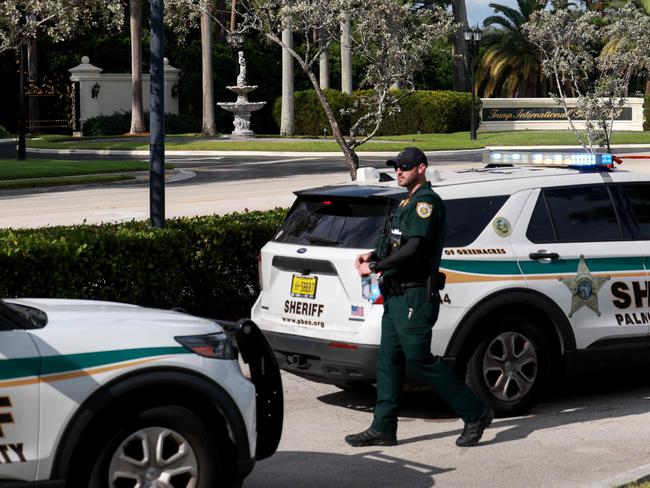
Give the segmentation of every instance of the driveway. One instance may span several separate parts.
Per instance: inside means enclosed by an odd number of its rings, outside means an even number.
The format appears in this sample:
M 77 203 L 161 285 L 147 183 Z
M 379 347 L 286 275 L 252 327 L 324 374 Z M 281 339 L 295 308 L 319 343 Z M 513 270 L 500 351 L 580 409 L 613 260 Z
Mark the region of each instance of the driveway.
M 499 487 L 577 487 L 588 486 L 650 462 L 650 379 L 644 379 L 633 370 L 569 378 L 526 416 L 495 420 L 477 447 L 459 448 L 453 443 L 462 430 L 462 422 L 452 417 L 446 407 L 429 392 L 407 393 L 398 429 L 398 447 L 351 448 L 342 440 L 346 434 L 364 430 L 371 423 L 374 395 L 344 392 L 335 387 L 311 382 L 283 372 L 286 410 L 284 432 L 279 450 L 272 458 L 259 462 L 243 488 L 284 488 L 293 487 L 352 488 Z

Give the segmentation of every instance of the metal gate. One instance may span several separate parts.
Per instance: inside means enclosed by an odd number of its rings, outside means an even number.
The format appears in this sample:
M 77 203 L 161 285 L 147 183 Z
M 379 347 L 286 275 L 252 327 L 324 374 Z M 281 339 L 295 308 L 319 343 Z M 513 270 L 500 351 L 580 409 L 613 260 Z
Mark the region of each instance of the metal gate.
M 37 132 L 47 129 L 60 129 L 77 130 L 79 117 L 78 113 L 77 84 L 63 78 L 43 77 L 38 80 L 27 80 L 25 87 L 25 94 L 28 104 L 28 113 L 26 127 L 29 132 Z

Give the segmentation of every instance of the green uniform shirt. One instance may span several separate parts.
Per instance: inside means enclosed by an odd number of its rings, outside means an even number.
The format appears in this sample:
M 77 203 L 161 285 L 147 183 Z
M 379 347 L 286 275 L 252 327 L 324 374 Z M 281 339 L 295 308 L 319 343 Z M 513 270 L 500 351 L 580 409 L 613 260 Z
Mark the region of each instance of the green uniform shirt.
M 411 263 L 398 268 L 387 270 L 385 275 L 392 275 L 404 282 L 423 282 L 432 272 L 437 271 L 440 261 L 444 237 L 443 232 L 445 220 L 445 210 L 441 199 L 433 190 L 429 182 L 424 182 L 412 195 L 401 201 L 392 214 L 389 228 L 384 234 L 378 250 L 379 258 L 382 259 L 394 252 L 411 237 L 423 237 L 423 242 Z

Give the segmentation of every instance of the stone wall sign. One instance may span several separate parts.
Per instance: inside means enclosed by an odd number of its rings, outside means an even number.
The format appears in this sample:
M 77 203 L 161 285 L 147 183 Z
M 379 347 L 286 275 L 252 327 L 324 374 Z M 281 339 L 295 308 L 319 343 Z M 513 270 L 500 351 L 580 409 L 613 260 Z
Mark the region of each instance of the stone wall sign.
M 483 98 L 482 102 L 480 130 L 485 131 L 499 130 L 556 129 L 570 129 L 569 124 L 565 116 L 565 111 L 551 98 Z M 629 98 L 626 105 L 620 109 L 613 126 L 613 130 L 643 130 L 643 98 Z M 569 99 L 569 111 L 578 129 L 584 128 L 584 115 L 575 107 L 576 99 Z

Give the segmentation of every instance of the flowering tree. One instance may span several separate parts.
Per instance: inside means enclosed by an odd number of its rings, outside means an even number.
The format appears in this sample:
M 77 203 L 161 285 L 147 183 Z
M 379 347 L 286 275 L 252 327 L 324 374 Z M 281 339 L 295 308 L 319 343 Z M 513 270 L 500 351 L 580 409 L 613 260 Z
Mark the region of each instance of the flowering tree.
M 335 139 L 342 149 L 352 180 L 356 179 L 358 160 L 356 149 L 376 135 L 385 117 L 399 110 L 400 100 L 414 90 L 413 75 L 421 66 L 433 43 L 452 34 L 456 27 L 450 14 L 438 7 L 416 8 L 410 3 L 404 3 L 400 0 L 250 0 L 239 4 L 240 20 L 237 30 L 241 33 L 252 31 L 259 32 L 272 42 L 288 51 L 309 79 L 328 119 Z M 361 58 L 366 66 L 360 86 L 370 89 L 366 95 L 355 97 L 355 103 L 350 112 L 354 120 L 348 134 L 344 135 L 337 121 L 339 114 L 333 112 L 320 86 L 317 72 L 321 55 L 328 50 L 331 44 L 339 40 L 341 23 L 349 16 L 352 20 L 354 28 L 351 49 L 353 55 Z M 290 28 L 303 42 L 295 49 L 283 42 L 282 32 Z M 210 7 L 204 0 L 174 0 L 186 5 L 189 10 Z M 391 86 L 398 81 L 403 90 L 398 92 L 390 91 Z M 219 23 L 218 11 L 210 11 L 211 16 Z M 186 21 L 193 17 L 185 13 Z
M 553 96 L 562 107 L 573 131 L 581 145 L 590 153 L 600 148 L 610 151 L 611 137 L 613 123 L 626 101 L 630 79 L 634 73 L 640 69 L 650 67 L 650 17 L 644 14 L 631 2 L 619 9 L 605 9 L 604 16 L 594 11 L 584 11 L 570 7 L 565 1 L 555 0 L 551 10 L 536 11 L 523 27 L 526 36 L 538 49 L 544 74 L 554 80 L 557 91 Z M 569 108 L 566 101 L 568 89 L 577 95 L 577 106 L 575 111 Z M 576 114 L 580 114 L 585 120 L 585 132 L 580 134 L 573 122 Z M 611 39 L 617 39 L 617 49 L 601 50 L 602 46 Z
M 119 0 L 1 0 L 0 5 L 0 53 L 9 50 L 16 50 L 30 40 L 37 38 L 40 34 L 44 34 L 56 41 L 62 40 L 70 36 L 81 24 L 100 25 L 112 27 L 120 27 L 123 21 L 123 8 Z

